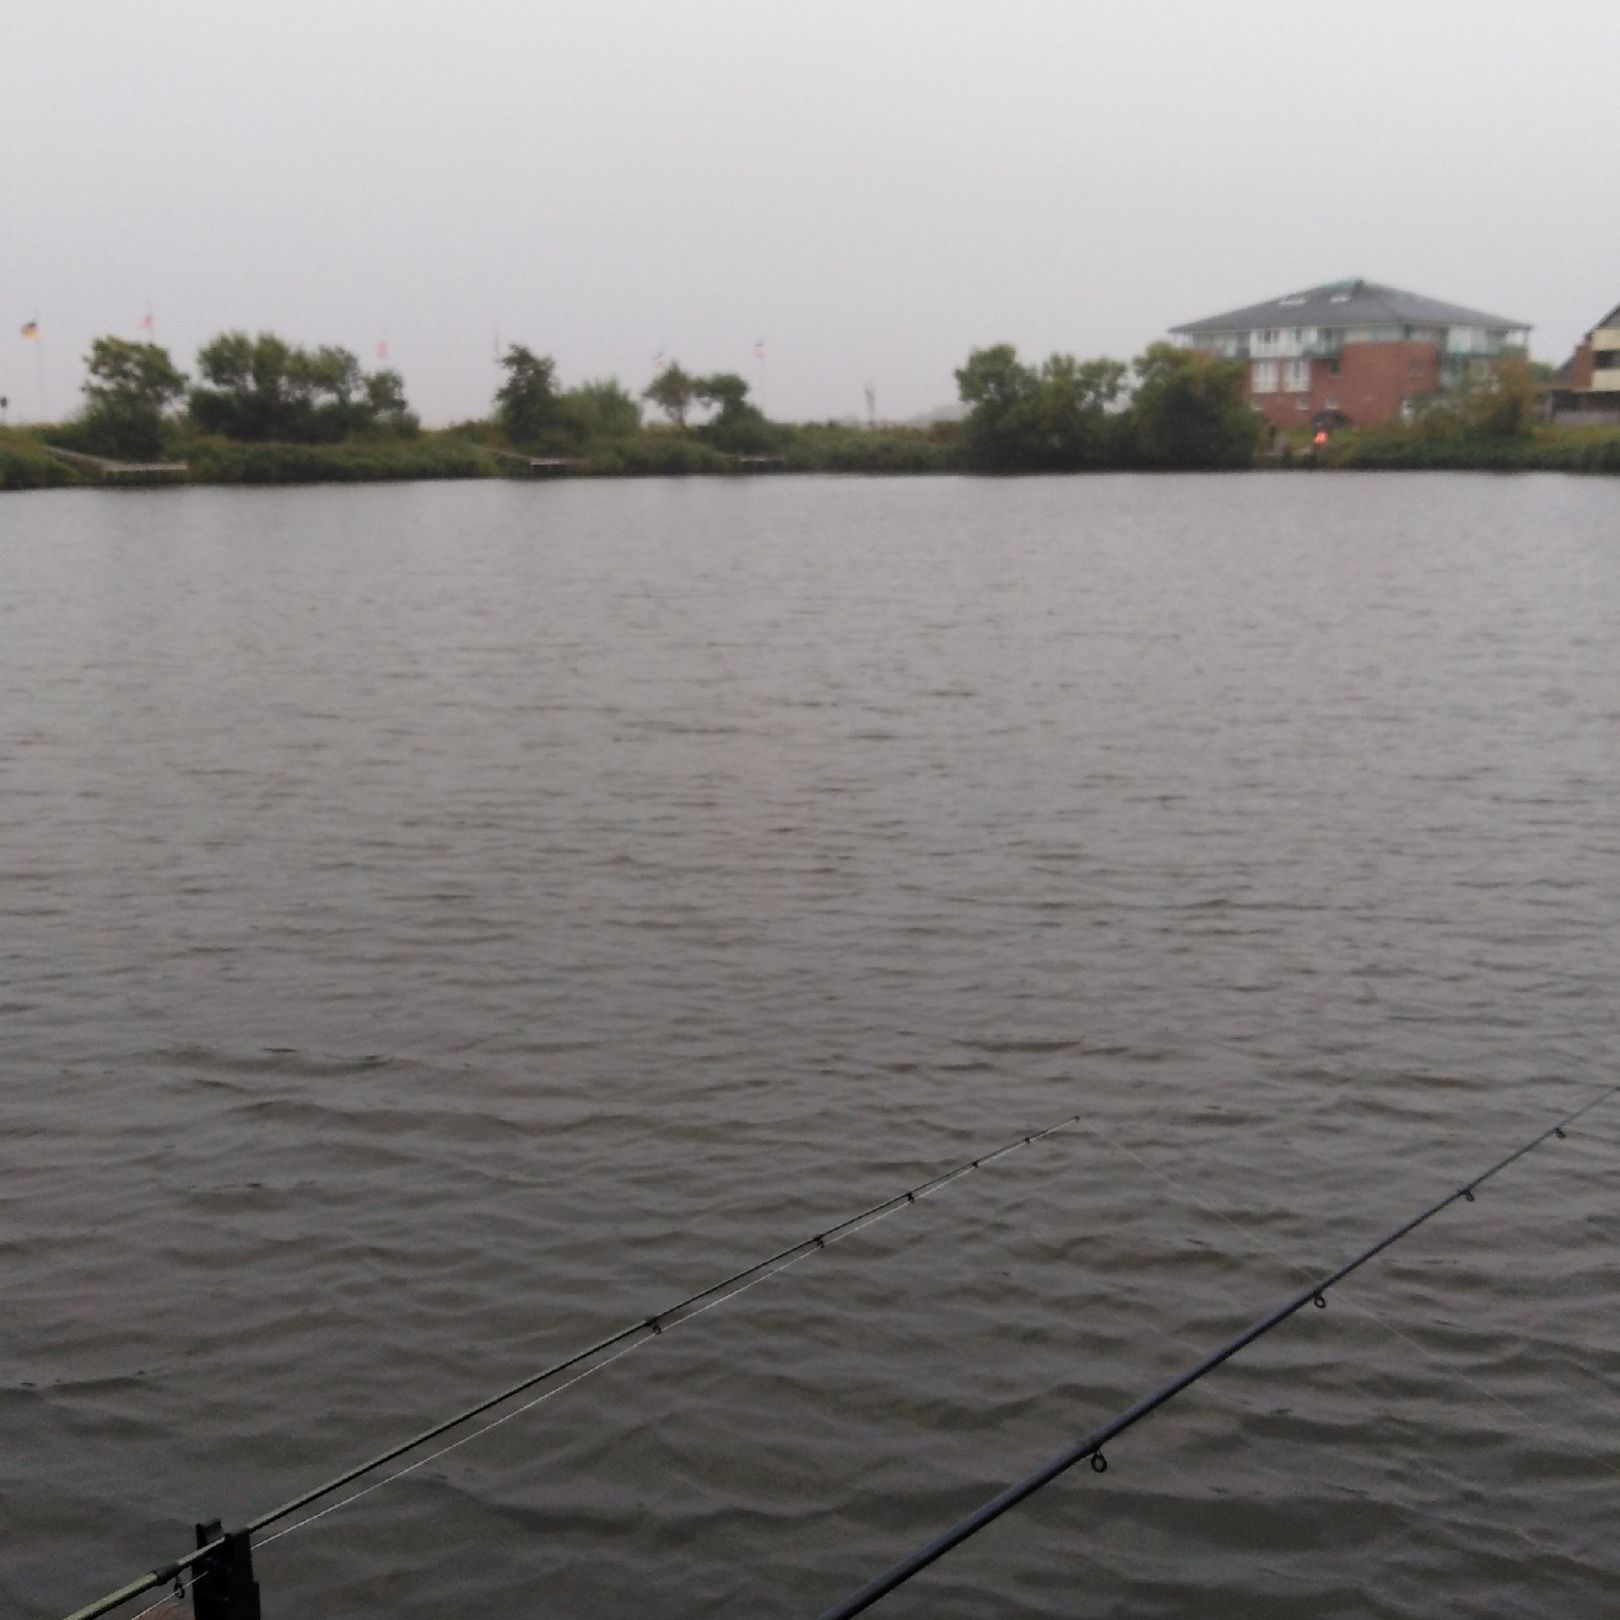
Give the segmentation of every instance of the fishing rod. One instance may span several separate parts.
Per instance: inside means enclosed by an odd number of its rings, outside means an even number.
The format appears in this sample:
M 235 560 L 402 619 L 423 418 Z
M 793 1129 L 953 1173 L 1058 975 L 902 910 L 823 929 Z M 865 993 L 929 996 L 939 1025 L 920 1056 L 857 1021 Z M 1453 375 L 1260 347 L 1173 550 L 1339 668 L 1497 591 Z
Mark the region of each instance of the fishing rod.
M 1027 1132 L 871 1205 L 691 1293 L 661 1311 L 635 1321 L 491 1395 L 253 1519 L 240 1529 L 223 1535 L 217 1522 L 197 1526 L 197 1549 L 158 1567 L 68 1615 L 64 1620 L 95 1620 L 141 1595 L 172 1584 L 179 1592 L 186 1572 L 195 1569 L 193 1592 L 196 1620 L 258 1620 L 258 1599 L 251 1572 L 251 1537 L 410 1452 L 499 1407 L 526 1392 L 621 1345 L 621 1354 L 684 1322 L 728 1295 L 917 1201 L 1007 1155 L 1076 1125 L 1084 1116 L 1076 1113 L 1044 1128 Z M 233 1581 L 236 1597 L 213 1596 Z
M 1253 1342 L 1270 1332 L 1309 1303 L 1325 1309 L 1327 1290 L 1458 1201 L 1473 1202 L 1478 1187 L 1552 1138 L 1563 1139 L 1569 1126 L 1620 1091 L 1618 1084 L 1604 1091 L 1318 1279 L 1307 1284 L 1166 1383 L 1097 1426 L 1036 1469 L 1003 1489 L 945 1531 L 938 1533 L 847 1598 L 820 1613 L 816 1620 L 850 1620 L 1077 1464 L 1088 1459 L 1094 1472 L 1104 1473 L 1108 1466 L 1103 1447 L 1176 1397 Z

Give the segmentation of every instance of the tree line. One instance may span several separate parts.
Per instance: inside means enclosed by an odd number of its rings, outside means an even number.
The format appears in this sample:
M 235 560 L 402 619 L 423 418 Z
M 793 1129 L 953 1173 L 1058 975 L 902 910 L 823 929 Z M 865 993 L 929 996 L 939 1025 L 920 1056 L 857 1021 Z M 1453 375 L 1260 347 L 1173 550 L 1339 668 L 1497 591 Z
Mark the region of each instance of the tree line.
M 1154 344 L 1132 362 L 1054 354 L 1036 367 L 1022 362 L 1010 343 L 974 350 L 955 375 L 965 414 L 962 445 L 970 465 L 993 471 L 1077 471 L 1127 469 L 1222 469 L 1252 466 L 1261 433 L 1260 421 L 1247 402 L 1244 365 L 1166 343 Z
M 90 346 L 81 414 L 52 428 L 0 429 L 0 489 L 73 482 L 74 474 L 46 452 L 45 441 L 127 460 L 184 459 L 196 481 L 232 483 L 487 477 L 518 468 L 491 452 L 506 447 L 603 475 L 715 473 L 736 470 L 747 455 L 790 470 L 883 473 L 1220 469 L 1253 466 L 1264 428 L 1247 402 L 1243 365 L 1162 342 L 1129 361 L 1055 354 L 1031 364 L 1006 342 L 972 350 L 955 374 L 961 417 L 910 425 L 772 421 L 753 403 L 747 381 L 735 372 L 697 373 L 660 356 L 656 375 L 635 395 L 613 377 L 564 386 L 554 358 L 515 343 L 497 358 L 499 377 L 487 415 L 437 431 L 422 430 L 397 370 L 366 371 L 353 352 L 336 346 L 300 347 L 272 333 L 220 333 L 200 349 L 190 377 L 156 344 L 101 336 Z M 1276 463 L 1349 467 L 1530 467 L 1613 472 L 1620 463 L 1620 438 L 1584 429 L 1554 429 L 1538 420 L 1542 383 L 1531 366 L 1508 360 L 1471 379 L 1467 387 L 1416 403 L 1412 421 L 1336 432 L 1329 447 L 1285 443 L 1272 451 Z
M 185 435 L 210 435 L 245 444 L 334 445 L 360 439 L 412 439 L 421 431 L 399 372 L 386 368 L 367 372 L 353 352 L 337 346 L 301 347 L 272 333 L 233 331 L 217 335 L 197 352 L 194 378 L 179 369 L 163 346 L 109 336 L 96 337 L 85 360 L 84 407 L 67 434 L 83 449 L 111 456 L 152 458 L 173 450 Z M 767 451 L 782 444 L 787 429 L 769 421 L 749 399 L 749 383 L 737 373 L 693 374 L 673 360 L 663 366 L 637 399 L 615 379 L 588 380 L 572 388 L 562 387 L 554 358 L 513 343 L 498 360 L 503 377 L 494 394 L 490 419 L 462 425 L 475 438 L 497 437 L 517 450 L 580 454 L 597 444 L 632 439 L 643 431 L 642 399 L 664 413 L 669 430 L 731 454 Z M 710 413 L 699 423 L 689 420 L 698 410 Z
M 108 336 L 96 337 L 86 358 L 85 404 L 73 434 L 84 449 L 113 456 L 155 457 L 172 450 L 177 430 L 183 427 L 247 443 L 335 444 L 356 436 L 411 437 L 419 431 L 418 419 L 408 406 L 400 373 L 388 368 L 367 373 L 351 351 L 330 345 L 307 350 L 273 334 L 232 331 L 213 338 L 197 352 L 195 384 L 176 366 L 163 346 Z
M 559 384 L 555 360 L 514 343 L 498 361 L 506 375 L 495 395 L 495 422 L 508 443 L 518 448 L 584 452 L 597 442 L 629 439 L 642 430 L 641 405 L 616 379 L 592 380 L 565 391 Z M 750 386 L 742 376 L 725 371 L 703 376 L 689 373 L 676 361 L 669 361 L 658 372 L 640 396 L 665 413 L 668 428 L 677 433 L 694 432 L 698 440 L 718 450 L 735 454 L 762 453 L 780 447 L 788 430 L 770 421 L 748 398 Z M 709 408 L 714 414 L 693 429 L 688 419 L 694 408 Z
M 973 350 L 955 376 L 964 414 L 961 423 L 935 433 L 917 464 L 937 468 L 941 437 L 952 443 L 957 466 L 992 471 L 1080 471 L 1130 467 L 1223 469 L 1252 463 L 1260 430 L 1246 402 L 1241 365 L 1161 342 L 1131 362 L 1057 354 L 1033 366 L 1006 343 Z M 211 436 L 248 445 L 338 445 L 357 440 L 413 439 L 421 430 L 397 370 L 366 370 L 352 351 L 336 346 L 302 347 L 273 334 L 230 331 L 201 347 L 189 378 L 159 345 L 106 336 L 95 339 L 86 360 L 85 407 L 73 429 L 79 446 L 109 455 L 152 458 L 172 449 L 184 436 Z M 637 397 L 611 377 L 563 387 L 554 358 L 514 343 L 499 358 L 500 377 L 489 418 L 456 429 L 463 438 L 525 451 L 589 459 L 594 451 L 662 433 L 723 456 L 787 452 L 809 429 L 770 421 L 751 399 L 748 381 L 735 372 L 695 373 L 667 360 Z M 644 402 L 664 419 L 651 429 L 642 420 Z
M 1261 434 L 1260 421 L 1247 402 L 1244 365 L 1159 342 L 1131 363 L 1054 354 L 1037 367 L 1023 363 L 1010 343 L 974 350 L 955 376 L 965 417 L 948 428 L 959 468 L 1002 472 L 1230 468 L 1252 465 Z M 614 380 L 589 382 L 567 391 L 560 387 L 554 360 L 514 344 L 499 362 L 507 374 L 496 394 L 495 422 L 508 443 L 518 447 L 583 452 L 605 440 L 628 439 L 641 430 L 639 403 Z M 772 422 L 749 400 L 749 383 L 737 373 L 693 374 L 669 360 L 640 395 L 664 415 L 666 429 L 728 454 L 790 453 L 811 433 L 828 431 Z M 925 442 L 913 435 L 918 469 L 938 470 L 937 434 Z M 694 428 L 688 419 L 696 408 L 712 413 Z

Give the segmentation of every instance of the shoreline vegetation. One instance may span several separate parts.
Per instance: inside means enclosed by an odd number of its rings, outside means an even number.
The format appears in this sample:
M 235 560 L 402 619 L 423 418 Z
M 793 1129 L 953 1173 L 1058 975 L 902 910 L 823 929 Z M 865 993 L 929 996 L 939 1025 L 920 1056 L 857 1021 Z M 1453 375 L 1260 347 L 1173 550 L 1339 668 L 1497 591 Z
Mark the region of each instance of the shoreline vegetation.
M 488 418 L 423 430 L 395 370 L 366 371 L 342 348 L 302 349 L 272 334 L 221 334 L 198 352 L 193 384 L 160 346 L 104 336 L 91 345 L 81 411 L 61 424 L 0 428 L 0 490 L 164 483 L 252 485 L 550 476 L 625 477 L 762 473 L 973 474 L 1280 469 L 1620 472 L 1620 429 L 1551 426 L 1537 421 L 1538 384 L 1531 366 L 1510 359 L 1483 383 L 1433 401 L 1410 421 L 1336 431 L 1325 445 L 1305 431 L 1271 437 L 1245 401 L 1243 365 L 1161 342 L 1129 363 L 1056 354 L 1033 366 L 1005 344 L 974 350 L 956 374 L 962 417 L 916 425 L 772 422 L 751 402 L 747 380 L 733 373 L 692 374 L 672 360 L 634 397 L 614 378 L 561 387 L 553 360 L 516 344 L 506 350 Z M 107 475 L 52 453 L 52 448 L 129 464 L 184 463 L 184 471 Z

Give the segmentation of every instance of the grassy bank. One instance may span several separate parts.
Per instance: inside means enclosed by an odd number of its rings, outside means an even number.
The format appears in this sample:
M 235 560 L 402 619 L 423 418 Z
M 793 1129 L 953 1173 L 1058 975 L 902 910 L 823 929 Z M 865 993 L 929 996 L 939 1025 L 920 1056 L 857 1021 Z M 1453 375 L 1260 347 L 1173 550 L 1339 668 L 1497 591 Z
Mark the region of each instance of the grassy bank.
M 681 476 L 724 473 L 734 469 L 734 459 L 695 438 L 658 431 L 643 431 L 630 436 L 600 441 L 573 453 L 585 463 L 577 470 L 584 475 L 604 477 Z
M 888 427 L 871 429 L 829 423 L 795 426 L 782 451 L 787 468 L 795 471 L 882 474 L 909 474 L 963 471 L 964 463 L 958 424 L 946 423 L 927 428 Z
M 459 479 L 495 476 L 501 469 L 496 459 L 480 446 L 446 434 L 424 434 L 408 439 L 352 440 L 336 444 L 241 443 L 223 438 L 176 434 L 162 455 L 188 464 L 188 483 L 248 485 Z M 86 450 L 73 424 L 0 430 L 0 491 L 96 484 L 95 474 L 74 469 L 44 449 L 47 441 L 73 449 Z
M 33 430 L 0 428 L 0 491 L 24 490 L 72 486 L 83 481 L 77 473 L 45 450 L 41 438 Z
M 1411 427 L 1397 425 L 1348 431 L 1338 436 L 1319 459 L 1322 465 L 1353 470 L 1553 471 L 1575 473 L 1620 473 L 1620 430 L 1539 425 L 1526 437 L 1495 439 L 1477 435 L 1426 432 L 1421 424 Z
M 572 450 L 562 476 L 621 478 L 750 474 L 773 471 L 886 475 L 953 473 L 974 470 L 957 423 L 926 428 L 876 428 L 827 423 L 783 426 L 773 461 L 748 464 L 697 435 L 655 427 Z M 177 433 L 167 453 L 188 464 L 188 483 L 228 485 L 270 485 L 534 477 L 524 462 L 500 455 L 491 435 L 459 427 L 402 438 L 354 439 L 335 444 L 244 443 L 220 437 Z M 1491 472 L 1534 471 L 1620 474 L 1620 429 L 1538 426 L 1526 437 L 1501 439 L 1431 430 L 1421 425 L 1344 430 L 1324 449 L 1291 444 L 1274 465 L 1374 471 L 1454 470 Z M 45 441 L 73 443 L 72 426 L 0 429 L 0 491 L 66 487 L 97 482 L 48 453 Z
M 886 428 L 868 430 L 846 425 L 816 424 L 783 428 L 775 460 L 751 464 L 693 434 L 656 427 L 579 447 L 555 447 L 570 462 L 561 475 L 617 478 L 722 475 L 770 470 L 883 474 L 932 473 L 962 470 L 962 454 L 952 425 L 934 429 Z M 217 436 L 174 433 L 163 454 L 188 465 L 187 483 L 227 485 L 260 485 L 531 477 L 535 474 L 521 461 L 502 454 L 495 435 L 463 426 L 399 439 L 353 439 L 335 444 L 246 443 Z M 76 472 L 43 449 L 45 440 L 85 450 L 73 423 L 58 427 L 0 430 L 0 490 L 56 487 L 96 482 L 92 474 Z
M 428 433 L 410 439 L 356 440 L 326 445 L 238 442 L 216 437 L 186 439 L 175 446 L 177 456 L 188 463 L 190 482 L 241 485 L 465 479 L 494 476 L 499 469 L 496 459 L 481 447 L 444 434 Z

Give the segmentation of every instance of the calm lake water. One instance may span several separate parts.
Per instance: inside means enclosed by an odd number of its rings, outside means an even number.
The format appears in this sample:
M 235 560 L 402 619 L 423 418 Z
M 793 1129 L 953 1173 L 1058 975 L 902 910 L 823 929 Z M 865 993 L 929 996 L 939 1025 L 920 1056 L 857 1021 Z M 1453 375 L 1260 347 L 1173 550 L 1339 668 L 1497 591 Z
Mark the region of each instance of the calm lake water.
M 805 1617 L 1620 1075 L 1620 482 L 1539 477 L 1252 477 L 626 482 L 6 496 L 0 524 L 0 1609 L 59 1615 L 187 1548 L 194 1518 L 242 1520 L 622 1323 L 964 1157 L 1077 1112 L 1080 1122 L 750 1290 L 474 1441 L 257 1552 L 268 1616 Z M 1111 1447 L 1108 1473 L 1071 1473 L 879 1607 L 893 1618 L 1604 1616 L 1620 1607 L 1620 1101 L 1494 1180 Z

